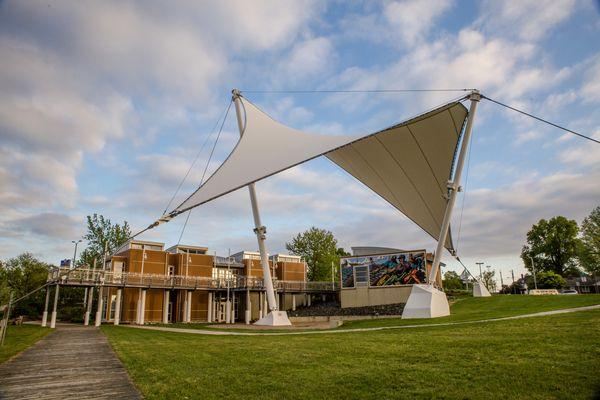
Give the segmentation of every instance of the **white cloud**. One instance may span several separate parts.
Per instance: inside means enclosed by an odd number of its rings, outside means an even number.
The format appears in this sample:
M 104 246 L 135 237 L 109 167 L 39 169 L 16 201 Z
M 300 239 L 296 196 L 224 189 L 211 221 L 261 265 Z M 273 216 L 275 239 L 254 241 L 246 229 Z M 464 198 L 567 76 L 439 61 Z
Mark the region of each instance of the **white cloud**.
M 515 141 L 512 143 L 516 146 L 520 146 L 526 143 L 537 139 L 541 137 L 541 133 L 537 131 L 525 131 L 523 132 L 517 133 Z
M 584 81 L 580 89 L 581 96 L 583 97 L 585 101 L 592 103 L 600 102 L 600 57 L 596 57 L 592 62 L 592 64 L 589 68 L 584 74 Z
M 546 35 L 559 24 L 567 19 L 574 11 L 576 7 L 576 0 L 512 0 L 498 1 L 488 0 L 482 4 L 481 16 L 478 23 L 488 31 L 510 35 L 514 32 L 522 39 L 528 41 L 537 41 Z
M 282 85 L 287 86 L 297 82 L 306 82 L 307 78 L 319 76 L 332 69 L 335 61 L 334 49 L 330 40 L 324 37 L 317 37 L 297 43 L 292 49 L 288 57 L 282 61 L 278 75 L 278 79 L 282 81 Z
M 448 0 L 407 0 L 388 3 L 384 8 L 383 13 L 390 25 L 390 34 L 397 34 L 405 45 L 416 47 L 422 44 L 422 40 L 432 27 L 437 18 L 438 18 L 453 5 L 453 2 Z

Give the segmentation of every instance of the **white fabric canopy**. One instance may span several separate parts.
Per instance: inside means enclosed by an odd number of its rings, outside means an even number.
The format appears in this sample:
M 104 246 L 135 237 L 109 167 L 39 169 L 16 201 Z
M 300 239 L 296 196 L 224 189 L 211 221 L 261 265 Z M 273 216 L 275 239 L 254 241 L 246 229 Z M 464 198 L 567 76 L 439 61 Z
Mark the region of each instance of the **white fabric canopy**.
M 403 123 L 367 136 L 336 136 L 306 133 L 284 126 L 271 118 L 246 99 L 241 98 L 245 114 L 245 127 L 241 138 L 229 156 L 201 187 L 170 213 L 172 216 L 217 198 L 247 185 L 322 155 L 326 155 L 331 160 L 382 197 L 412 220 L 433 237 L 438 239 L 446 203 L 446 182 L 451 177 L 453 162 L 461 131 L 467 115 L 467 109 L 459 102 L 451 103 Z M 450 234 L 444 246 L 453 249 Z

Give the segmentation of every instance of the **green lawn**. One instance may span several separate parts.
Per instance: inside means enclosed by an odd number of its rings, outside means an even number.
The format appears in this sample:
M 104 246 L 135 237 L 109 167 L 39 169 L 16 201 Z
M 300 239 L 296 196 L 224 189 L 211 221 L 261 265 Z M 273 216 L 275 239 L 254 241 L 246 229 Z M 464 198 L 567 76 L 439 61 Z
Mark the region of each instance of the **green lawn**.
M 479 324 L 349 333 L 283 336 L 213 336 L 160 332 L 110 326 L 102 327 L 135 382 L 148 399 L 178 398 L 255 398 L 278 399 L 313 398 L 375 399 L 392 398 L 437 398 L 460 399 L 474 398 L 571 399 L 588 399 L 600 393 L 600 309 L 561 315 Z M 527 313 L 550 309 L 600 303 L 600 296 L 524 297 L 520 300 L 507 296 L 502 298 L 462 300 L 453 306 L 454 318 L 465 320 Z M 378 321 L 387 324 L 389 320 Z
M 27 325 L 15 326 L 9 326 L 5 339 L 4 345 L 0 347 L 0 363 L 5 361 L 29 347 L 47 334 L 52 331 L 48 328 L 43 328 L 37 325 L 33 325 L 25 324 Z
M 369 320 L 347 321 L 341 326 L 335 329 L 343 330 L 347 329 L 386 326 L 425 324 L 434 324 L 452 322 L 472 321 L 491 318 L 499 318 L 559 309 L 595 305 L 600 304 L 600 295 L 593 294 L 589 295 L 532 296 L 516 295 L 495 295 L 491 297 L 483 298 L 466 297 L 460 298 L 451 305 L 451 316 L 433 319 L 403 320 L 399 318 L 388 318 Z M 193 323 L 191 324 L 181 323 L 173 324 L 155 324 L 159 326 L 165 326 L 179 328 L 236 331 L 249 331 L 243 328 L 225 328 L 220 324 Z M 272 330 L 263 330 L 263 332 L 286 332 L 290 330 L 274 329 Z

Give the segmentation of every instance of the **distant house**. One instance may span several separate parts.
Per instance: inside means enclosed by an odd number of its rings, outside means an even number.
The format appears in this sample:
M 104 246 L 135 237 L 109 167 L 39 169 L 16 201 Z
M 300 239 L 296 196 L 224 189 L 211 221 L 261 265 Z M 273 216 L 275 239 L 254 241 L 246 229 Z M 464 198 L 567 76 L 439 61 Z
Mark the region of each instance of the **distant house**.
M 600 277 L 596 277 L 587 274 L 583 274 L 578 277 L 566 278 L 567 285 L 566 286 L 570 289 L 576 290 L 579 294 L 596 293 L 600 293 Z

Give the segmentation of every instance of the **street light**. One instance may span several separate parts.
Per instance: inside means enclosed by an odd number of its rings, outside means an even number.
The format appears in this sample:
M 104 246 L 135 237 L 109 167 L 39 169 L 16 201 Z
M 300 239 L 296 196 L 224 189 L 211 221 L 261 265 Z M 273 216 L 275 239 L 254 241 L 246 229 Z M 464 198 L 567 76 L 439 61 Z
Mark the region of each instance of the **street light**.
M 75 245 L 74 251 L 73 262 L 72 268 L 75 268 L 76 261 L 77 247 L 80 242 L 82 242 L 82 239 L 80 239 L 76 241 L 72 241 Z
M 481 268 L 484 263 L 482 262 L 476 262 L 476 265 L 480 266 L 479 267 L 480 275 L 479 277 L 481 281 L 482 278 L 482 270 Z
M 531 261 L 532 265 L 532 269 L 534 280 L 534 285 L 536 291 L 537 289 L 537 283 L 535 267 L 533 257 L 530 255 L 529 257 Z

